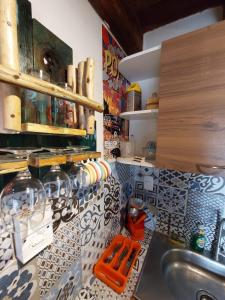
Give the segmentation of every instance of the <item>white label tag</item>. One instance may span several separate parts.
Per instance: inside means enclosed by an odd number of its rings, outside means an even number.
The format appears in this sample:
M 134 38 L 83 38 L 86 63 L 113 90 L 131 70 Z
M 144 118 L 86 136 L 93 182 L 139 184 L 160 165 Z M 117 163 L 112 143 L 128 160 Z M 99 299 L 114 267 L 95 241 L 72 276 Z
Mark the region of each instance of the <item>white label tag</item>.
M 144 176 L 144 189 L 149 191 L 153 191 L 153 177 L 149 176 Z

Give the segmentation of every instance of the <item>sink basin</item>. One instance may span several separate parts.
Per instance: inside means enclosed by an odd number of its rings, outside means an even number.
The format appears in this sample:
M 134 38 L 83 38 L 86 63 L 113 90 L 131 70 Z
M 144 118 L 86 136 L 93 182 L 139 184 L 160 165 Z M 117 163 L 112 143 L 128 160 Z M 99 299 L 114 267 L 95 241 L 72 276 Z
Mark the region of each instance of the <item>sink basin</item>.
M 161 257 L 161 268 L 164 281 L 176 300 L 225 300 L 225 266 L 204 256 L 188 250 L 182 249 L 173 249 L 168 251 Z

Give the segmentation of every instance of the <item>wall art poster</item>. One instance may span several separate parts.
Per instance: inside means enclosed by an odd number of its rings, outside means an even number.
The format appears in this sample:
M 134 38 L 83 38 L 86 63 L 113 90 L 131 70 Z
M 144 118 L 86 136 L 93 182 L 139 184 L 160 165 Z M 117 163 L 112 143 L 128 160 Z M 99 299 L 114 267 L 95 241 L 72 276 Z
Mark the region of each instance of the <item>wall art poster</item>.
M 104 109 L 104 155 L 105 159 L 109 159 L 113 158 L 113 154 L 116 150 L 120 148 L 120 141 L 127 138 L 127 133 L 125 134 L 122 128 L 125 128 L 123 121 L 119 116 L 121 112 L 125 111 L 126 103 L 126 88 L 129 82 L 119 73 L 118 68 L 119 61 L 127 55 L 125 53 L 114 38 L 108 31 L 105 26 L 102 26 L 102 38 L 103 46 L 102 50 L 103 60 L 103 87 Z

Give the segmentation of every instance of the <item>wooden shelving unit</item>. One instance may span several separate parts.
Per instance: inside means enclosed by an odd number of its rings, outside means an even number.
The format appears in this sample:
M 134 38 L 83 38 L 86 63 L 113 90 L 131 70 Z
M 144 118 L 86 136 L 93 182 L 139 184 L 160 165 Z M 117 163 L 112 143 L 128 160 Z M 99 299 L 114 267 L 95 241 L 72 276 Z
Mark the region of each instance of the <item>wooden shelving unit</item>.
M 95 101 L 86 97 L 74 93 L 64 89 L 58 86 L 45 81 L 34 77 L 30 75 L 19 72 L 2 65 L 0 65 L 0 82 L 8 83 L 8 84 L 23 88 L 34 90 L 41 93 L 50 95 L 61 99 L 65 99 L 74 102 L 79 105 L 81 105 L 93 111 L 103 112 L 103 106 Z M 69 135 L 84 136 L 86 135 L 86 130 L 66 128 L 30 123 L 25 123 L 21 124 L 21 118 L 19 106 L 22 104 L 18 104 L 18 97 L 13 97 L 15 98 L 10 99 L 10 106 L 6 106 L 4 109 L 4 122 L 6 130 L 14 130 L 18 132 L 28 132 L 47 134 Z
M 86 130 L 77 129 L 69 128 L 58 127 L 46 125 L 31 123 L 24 123 L 22 124 L 21 125 L 21 132 L 34 133 L 39 133 L 59 135 L 68 135 L 85 136 L 86 134 Z
M 46 94 L 60 98 L 69 100 L 78 104 L 89 108 L 95 111 L 103 112 L 103 106 L 97 102 L 84 96 L 79 95 L 53 84 L 43 80 L 37 78 L 30 75 L 19 72 L 2 65 L 0 65 L 0 81 L 13 85 L 20 87 L 29 89 L 34 90 L 41 93 Z
M 120 117 L 127 120 L 144 120 L 152 118 L 156 118 L 158 115 L 158 109 L 152 109 L 148 110 L 141 110 L 137 111 L 125 112 L 120 114 Z
M 57 154 L 48 152 L 42 153 L 34 153 L 30 155 L 28 161 L 25 159 L 8 158 L 6 159 L 0 157 L 0 174 L 4 174 L 23 171 L 26 170 L 26 169 L 28 165 L 34 167 L 38 168 L 43 167 L 55 165 L 60 165 L 73 162 L 78 162 L 84 160 L 100 158 L 101 156 L 101 152 L 87 151 L 88 152 L 78 153 L 70 153 L 72 152 L 67 153 Z

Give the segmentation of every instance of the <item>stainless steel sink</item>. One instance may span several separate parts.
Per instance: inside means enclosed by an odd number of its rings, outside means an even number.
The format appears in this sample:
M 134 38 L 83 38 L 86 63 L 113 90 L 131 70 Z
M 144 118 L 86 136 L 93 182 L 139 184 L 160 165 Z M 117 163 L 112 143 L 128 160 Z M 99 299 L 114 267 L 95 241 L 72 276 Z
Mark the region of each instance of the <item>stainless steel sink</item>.
M 180 249 L 173 249 L 167 251 L 163 256 L 161 260 L 161 268 L 164 280 L 169 289 L 176 299 L 181 300 L 225 300 L 225 266 L 204 256 L 188 250 Z
M 219 263 L 204 256 L 191 251 L 176 243 L 167 237 L 159 233 L 154 232 L 149 249 L 148 250 L 142 270 L 134 295 L 136 299 L 145 300 L 225 300 L 225 265 Z

